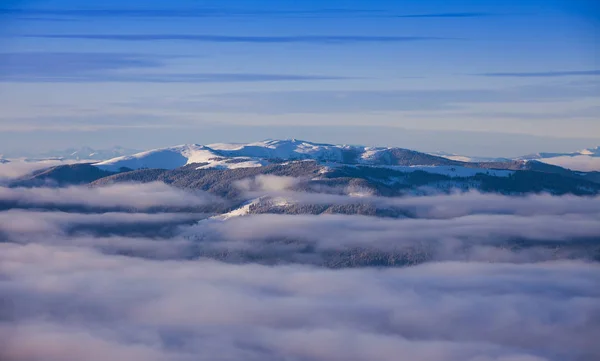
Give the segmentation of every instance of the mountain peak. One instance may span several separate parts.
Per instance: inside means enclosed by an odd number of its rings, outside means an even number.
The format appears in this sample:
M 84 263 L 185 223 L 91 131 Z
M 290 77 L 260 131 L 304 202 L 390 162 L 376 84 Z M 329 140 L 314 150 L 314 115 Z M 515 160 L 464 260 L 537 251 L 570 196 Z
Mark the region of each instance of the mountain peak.
M 194 144 L 187 144 L 166 148 L 155 149 L 129 156 L 118 157 L 95 165 L 111 171 L 123 167 L 134 169 L 145 168 L 157 168 L 172 169 L 194 163 L 201 163 L 199 167 L 216 168 L 225 168 L 258 167 L 275 162 L 305 160 L 346 164 L 379 165 L 456 165 L 458 162 L 400 148 L 380 148 L 360 146 L 337 145 L 318 143 L 292 138 L 287 139 L 269 139 L 253 143 L 218 143 L 206 145 Z
M 171 147 L 155 149 L 131 155 L 121 156 L 97 163 L 96 166 L 109 170 L 117 170 L 122 167 L 134 169 L 145 168 L 156 168 L 173 169 L 198 162 L 200 168 L 215 168 L 226 169 L 250 167 L 259 167 L 281 161 L 313 160 L 318 162 L 375 166 L 459 166 L 471 163 L 496 163 L 534 160 L 575 170 L 587 171 L 596 169 L 600 152 L 600 147 L 569 153 L 540 153 L 513 159 L 468 157 L 445 153 L 436 153 L 428 154 L 397 147 L 370 147 L 359 145 L 338 145 L 312 142 L 295 138 L 267 139 L 252 143 L 183 144 Z M 592 161 L 593 165 L 586 164 Z

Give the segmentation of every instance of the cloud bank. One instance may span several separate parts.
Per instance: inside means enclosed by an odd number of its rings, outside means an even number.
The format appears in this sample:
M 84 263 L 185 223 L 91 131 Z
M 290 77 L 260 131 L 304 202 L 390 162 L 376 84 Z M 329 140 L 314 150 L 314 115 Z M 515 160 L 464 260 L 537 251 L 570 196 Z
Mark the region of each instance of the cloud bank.
M 58 160 L 48 160 L 32 161 L 32 162 L 16 159 L 18 160 L 11 160 L 6 163 L 0 163 L 0 187 L 10 181 L 38 170 L 45 169 L 54 166 L 75 163 L 73 162 Z
M 213 195 L 200 191 L 185 191 L 171 187 L 163 183 L 154 182 L 142 184 L 120 184 L 101 187 L 86 187 L 76 186 L 64 188 L 8 188 L 0 187 L 0 203 L 10 204 L 14 208 L 42 208 L 47 207 L 53 209 L 70 206 L 79 206 L 91 209 L 110 209 L 149 210 L 157 208 L 161 209 L 178 207 L 188 209 L 226 202 Z
M 405 216 L 390 217 L 338 214 L 255 214 L 226 218 L 189 211 L 221 204 L 225 201 L 205 193 L 180 190 L 159 183 L 114 185 L 101 188 L 0 188 L 0 201 L 15 204 L 0 211 L 0 359 L 13 361 L 144 360 L 302 360 L 397 360 L 400 354 L 403 359 L 437 361 L 533 361 L 594 360 L 600 357 L 600 293 L 597 286 L 600 282 L 600 201 L 596 198 L 539 196 L 515 197 L 470 193 L 423 197 L 387 198 L 293 192 L 303 180 L 281 177 L 262 177 L 237 183 L 246 193 L 306 206 L 347 206 L 360 202 L 405 210 Z
M 596 284 L 600 282 L 598 265 L 578 262 L 565 262 L 529 265 L 466 263 L 438 263 L 403 269 L 331 270 L 293 266 L 268 267 L 253 265 L 227 265 L 212 261 L 161 262 L 103 255 L 80 249 L 1 244 L 2 276 L 9 280 L 1 285 L 10 307 L 4 307 L 0 333 L 5 344 L 1 352 L 6 360 L 98 360 L 110 357 L 133 360 L 278 360 L 284 358 L 302 360 L 396 360 L 399 354 L 414 360 L 539 360 L 592 359 L 600 354 L 596 340 L 600 334 L 600 325 L 595 320 L 600 309 Z

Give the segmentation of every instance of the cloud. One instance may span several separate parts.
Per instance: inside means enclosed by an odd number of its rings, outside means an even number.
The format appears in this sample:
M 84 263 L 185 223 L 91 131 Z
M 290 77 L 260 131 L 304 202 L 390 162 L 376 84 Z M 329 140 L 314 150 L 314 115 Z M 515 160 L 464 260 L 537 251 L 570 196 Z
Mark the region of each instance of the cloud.
M 529 77 L 533 78 L 538 77 L 560 77 L 583 76 L 595 76 L 600 75 L 600 70 L 579 70 L 575 71 L 557 71 L 535 72 L 512 72 L 484 73 L 479 75 L 483 76 L 492 77 Z
M 420 219 L 448 219 L 480 214 L 493 215 L 512 215 L 523 216 L 546 215 L 589 214 L 600 213 L 600 197 L 580 197 L 571 195 L 555 196 L 548 194 L 538 194 L 516 197 L 509 197 L 504 195 L 491 193 L 481 193 L 474 191 L 435 195 L 424 197 L 376 197 L 372 196 L 354 197 L 348 196 L 348 190 L 344 188 L 312 186 L 308 186 L 309 193 L 304 192 L 290 191 L 303 183 L 304 179 L 297 179 L 293 181 L 285 177 L 268 176 L 269 182 L 276 183 L 281 177 L 281 183 L 287 186 L 276 189 L 245 188 L 249 197 L 272 197 L 284 199 L 291 204 L 305 204 L 309 205 L 322 204 L 344 205 L 362 203 L 384 208 L 392 208 L 404 211 L 412 217 Z
M 249 178 L 235 182 L 234 185 L 241 190 L 248 192 L 274 192 L 287 190 L 301 183 L 302 179 L 291 177 L 267 175 L 260 175 L 253 178 Z
M 10 8 L 0 9 L 0 14 L 43 20 L 65 20 L 81 18 L 103 18 L 108 17 L 113 18 L 117 17 L 126 18 L 227 18 L 258 17 L 319 18 L 339 17 L 380 18 L 413 18 L 417 19 L 438 18 L 470 18 L 490 16 L 490 13 L 476 12 L 417 13 L 413 14 L 398 14 L 394 12 L 374 9 L 329 8 L 311 9 L 280 10 L 248 9 L 230 9 L 214 8 L 162 9 L 119 9 L 115 8 L 95 9 L 28 9 Z
M 322 44 L 328 45 L 337 44 L 380 43 L 395 43 L 438 40 L 449 40 L 447 38 L 420 36 L 368 36 L 352 35 L 294 36 L 246 36 L 240 35 L 236 36 L 216 35 L 172 34 L 34 34 L 22 35 L 25 37 L 47 39 L 74 39 L 97 40 L 126 41 L 138 42 L 141 41 L 183 41 L 217 43 L 240 43 L 273 44 L 289 43 Z
M 399 354 L 414 360 L 531 360 L 595 359 L 600 353 L 596 340 L 600 334 L 600 325 L 593 320 L 600 309 L 596 284 L 600 282 L 598 265 L 579 262 L 555 262 L 532 265 L 469 263 L 438 263 L 403 269 L 330 270 L 304 267 L 268 267 L 253 265 L 231 265 L 210 261 L 154 261 L 99 254 L 90 250 L 34 245 L 0 244 L 0 267 L 4 281 L 0 287 L 10 308 L 3 307 L 0 334 L 5 343 L 0 352 L 5 360 L 78 360 L 91 354 L 132 360 L 240 360 L 277 360 L 283 358 L 303 360 L 343 359 L 362 360 L 396 360 Z
M 35 171 L 59 165 L 69 164 L 70 162 L 66 161 L 56 160 L 47 160 L 32 162 L 16 159 L 18 160 L 12 160 L 7 163 L 0 163 L 0 186 L 4 183 L 11 180 L 28 174 Z
M 369 15 L 377 16 L 381 11 L 365 9 L 332 8 L 310 9 L 282 10 L 246 9 L 217 8 L 213 7 L 209 8 L 170 8 L 154 9 L 146 7 L 144 8 L 135 8 L 127 9 L 119 8 L 87 9 L 43 9 L 21 8 L 8 8 L 0 9 L 0 14 L 16 16 L 68 17 L 73 18 L 81 17 L 85 18 L 90 17 L 95 17 L 99 18 L 108 17 L 112 18 L 116 17 L 135 18 L 139 17 L 158 18 L 194 18 L 247 17 L 316 17 L 339 16 L 356 16 L 363 17 Z
M 214 82 L 219 83 L 242 82 L 290 81 L 331 80 L 346 78 L 336 76 L 301 74 L 238 73 L 166 73 L 156 72 L 165 69 L 168 65 L 169 57 L 160 57 L 137 54 L 119 53 L 34 52 L 16 52 L 12 53 L 0 53 L 0 82 L 47 82 L 86 83 L 93 82 L 98 83 L 115 82 L 158 83 L 199 83 Z M 136 71 L 128 73 L 129 69 Z
M 140 131 L 158 129 L 162 131 L 171 128 L 186 128 L 191 125 L 183 119 L 174 124 L 167 122 L 164 116 L 149 113 L 111 112 L 91 111 L 84 108 L 79 116 L 77 110 L 72 114 L 62 116 L 50 115 L 42 117 L 11 117 L 7 119 L 2 119 L 0 127 L 3 131 L 52 131 L 56 132 L 71 131 L 90 131 L 94 132 L 109 129 L 119 129 L 121 133 L 131 128 L 138 135 Z M 65 142 L 72 142 L 72 137 L 64 141 L 53 143 L 58 147 L 64 146 Z M 132 137 L 128 137 L 122 142 L 130 142 Z M 78 144 L 86 145 L 85 141 Z M 176 117 L 168 117 L 171 120 Z M 29 148 L 24 152 L 30 152 Z M 113 136 L 117 135 L 113 132 Z
M 217 204 L 225 204 L 224 200 L 202 191 L 186 191 L 171 187 L 161 182 L 141 184 L 118 184 L 101 187 L 74 186 L 66 188 L 8 188 L 0 187 L 0 204 L 4 203 L 13 208 L 32 207 L 42 208 L 51 207 L 80 207 L 87 210 L 99 209 L 104 210 L 111 209 L 152 211 L 157 209 L 182 208 L 187 210 L 195 208 Z
M 563 83 L 562 84 L 518 86 L 495 89 L 485 88 L 457 89 L 396 90 L 374 91 L 348 90 L 344 91 L 326 91 L 316 90 L 312 91 L 248 92 L 235 92 L 216 94 L 209 94 L 189 99 L 161 104 L 159 99 L 154 105 L 145 102 L 144 107 L 169 107 L 178 110 L 230 113 L 287 114 L 317 114 L 371 112 L 390 112 L 394 111 L 409 112 L 431 111 L 436 112 L 464 110 L 475 104 L 496 103 L 515 103 L 519 104 L 576 100 L 584 97 L 597 98 L 597 84 Z M 423 116 L 417 113 L 409 116 Z
M 198 242 L 199 254 L 233 262 L 286 263 L 305 263 L 338 267 L 374 265 L 403 265 L 439 260 L 472 260 L 495 262 L 528 262 L 574 258 L 597 259 L 599 255 L 594 240 L 600 233 L 600 228 L 596 225 L 600 219 L 600 208 L 598 198 L 588 197 L 537 195 L 524 197 L 512 197 L 474 192 L 422 197 L 403 197 L 397 198 L 339 195 L 349 191 L 344 189 L 320 189 L 311 191 L 334 192 L 329 194 L 282 191 L 273 189 L 296 188 L 306 189 L 301 182 L 269 176 L 270 190 L 258 191 L 257 181 L 242 183 L 249 192 L 248 196 L 256 199 L 225 217 L 226 221 L 206 220 L 182 231 L 185 237 Z M 249 212 L 270 214 L 238 216 Z
M 394 17 L 403 18 L 460 18 L 471 18 L 486 17 L 494 15 L 490 13 L 478 12 L 449 12 L 447 13 L 429 13 L 415 14 L 397 15 Z
M 0 212 L 0 232 L 10 235 L 6 238 L 10 241 L 31 242 L 31 238 L 43 234 L 50 240 L 54 237 L 59 237 L 76 232 L 109 235 L 125 233 L 131 235 L 149 234 L 148 237 L 159 234 L 158 230 L 167 226 L 190 223 L 205 218 L 204 214 L 184 213 L 157 213 L 153 214 L 137 213 L 113 213 L 88 214 L 46 211 L 35 211 L 11 210 Z
M 350 78 L 332 76 L 281 74 L 239 73 L 182 73 L 178 74 L 137 74 L 133 75 L 115 74 L 72 74 L 60 76 L 50 74 L 30 76 L 31 75 L 11 75 L 2 77 L 0 81 L 9 82 L 31 82 L 38 83 L 42 82 L 57 83 L 108 83 L 112 82 L 127 83 L 223 83 L 256 82 L 291 81 L 337 80 Z
M 13 361 L 144 360 L 261 360 L 397 360 L 399 355 L 411 360 L 450 361 L 538 361 L 593 360 L 599 358 L 600 315 L 600 266 L 597 260 L 600 229 L 600 202 L 595 198 L 539 196 L 517 197 L 472 193 L 430 197 L 385 198 L 290 192 L 303 181 L 294 178 L 265 176 L 239 183 L 242 190 L 291 198 L 303 204 L 365 202 L 408 210 L 412 218 L 391 219 L 342 215 L 255 215 L 224 220 L 173 208 L 171 212 L 152 212 L 153 207 L 183 207 L 209 204 L 220 201 L 205 194 L 177 190 L 160 183 L 113 185 L 105 188 L 27 189 L 0 189 L 0 198 L 24 205 L 35 205 L 36 209 L 11 208 L 0 213 L 0 359 Z M 413 258 L 409 263 L 388 265 L 384 261 L 405 255 Z M 56 211 L 65 205 L 84 205 L 97 210 Z M 120 211 L 99 211 L 119 207 L 130 207 Z
M 151 57 L 133 54 L 124 53 L 62 52 L 13 52 L 11 53 L 0 53 L 0 76 L 5 77 L 13 77 L 38 75 L 42 76 L 52 74 L 56 76 L 66 76 L 72 73 L 91 72 L 95 71 L 116 70 L 132 68 L 153 68 L 160 67 L 163 63 L 159 57 Z
M 338 215 L 279 215 L 271 214 L 236 217 L 219 222 L 207 220 L 185 230 L 186 237 L 199 242 L 199 246 L 209 254 L 218 255 L 217 250 L 234 252 L 228 257 L 215 258 L 235 261 L 236 257 L 245 262 L 252 260 L 263 264 L 280 263 L 304 263 L 333 266 L 406 265 L 432 261 L 459 260 L 518 263 L 571 258 L 592 259 L 598 256 L 595 239 L 600 235 L 600 213 L 586 215 L 538 216 L 527 217 L 510 215 L 476 215 L 450 219 L 385 219 L 366 216 Z M 210 239 L 211 243 L 201 243 Z

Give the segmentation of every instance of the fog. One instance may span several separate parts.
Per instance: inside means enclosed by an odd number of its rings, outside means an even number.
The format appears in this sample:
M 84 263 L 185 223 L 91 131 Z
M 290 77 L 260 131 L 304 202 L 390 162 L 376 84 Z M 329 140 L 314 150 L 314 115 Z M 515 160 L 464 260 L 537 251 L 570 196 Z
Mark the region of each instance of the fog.
M 0 202 L 9 202 L 15 207 L 33 206 L 43 208 L 62 206 L 74 206 L 79 205 L 91 208 L 116 208 L 139 209 L 144 210 L 155 207 L 187 207 L 202 206 L 222 202 L 218 197 L 199 191 L 184 191 L 170 187 L 163 183 L 155 182 L 154 183 L 109 185 L 104 187 L 73 186 L 66 188 L 12 188 L 0 187 Z
M 0 163 L 0 185 L 10 180 L 29 174 L 34 171 L 44 169 L 49 167 L 67 164 L 76 163 L 76 161 L 47 160 L 35 161 L 28 161 L 18 159 L 5 163 Z
M 363 202 L 405 210 L 409 216 L 387 218 L 342 214 L 254 214 L 226 217 L 189 210 L 220 206 L 228 202 L 206 193 L 171 188 L 163 184 L 129 184 L 95 188 L 0 188 L 0 200 L 9 206 L 0 212 L 0 359 L 13 361 L 145 360 L 301 360 L 427 360 L 486 361 L 595 360 L 600 358 L 600 212 L 599 198 L 541 195 L 518 197 L 469 193 L 421 197 L 388 198 L 293 192 L 301 180 L 276 178 L 244 181 L 238 185 L 249 195 L 285 199 L 288 204 L 351 204 Z

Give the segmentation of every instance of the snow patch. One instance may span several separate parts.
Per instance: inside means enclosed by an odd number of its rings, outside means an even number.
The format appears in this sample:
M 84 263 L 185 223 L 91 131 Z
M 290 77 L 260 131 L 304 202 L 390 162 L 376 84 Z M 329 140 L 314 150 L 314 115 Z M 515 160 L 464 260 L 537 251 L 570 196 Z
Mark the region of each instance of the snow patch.
M 261 202 L 261 198 L 257 198 L 246 202 L 238 208 L 226 213 L 212 217 L 209 219 L 220 220 L 226 220 L 231 218 L 245 216 L 249 214 L 252 206 Z

